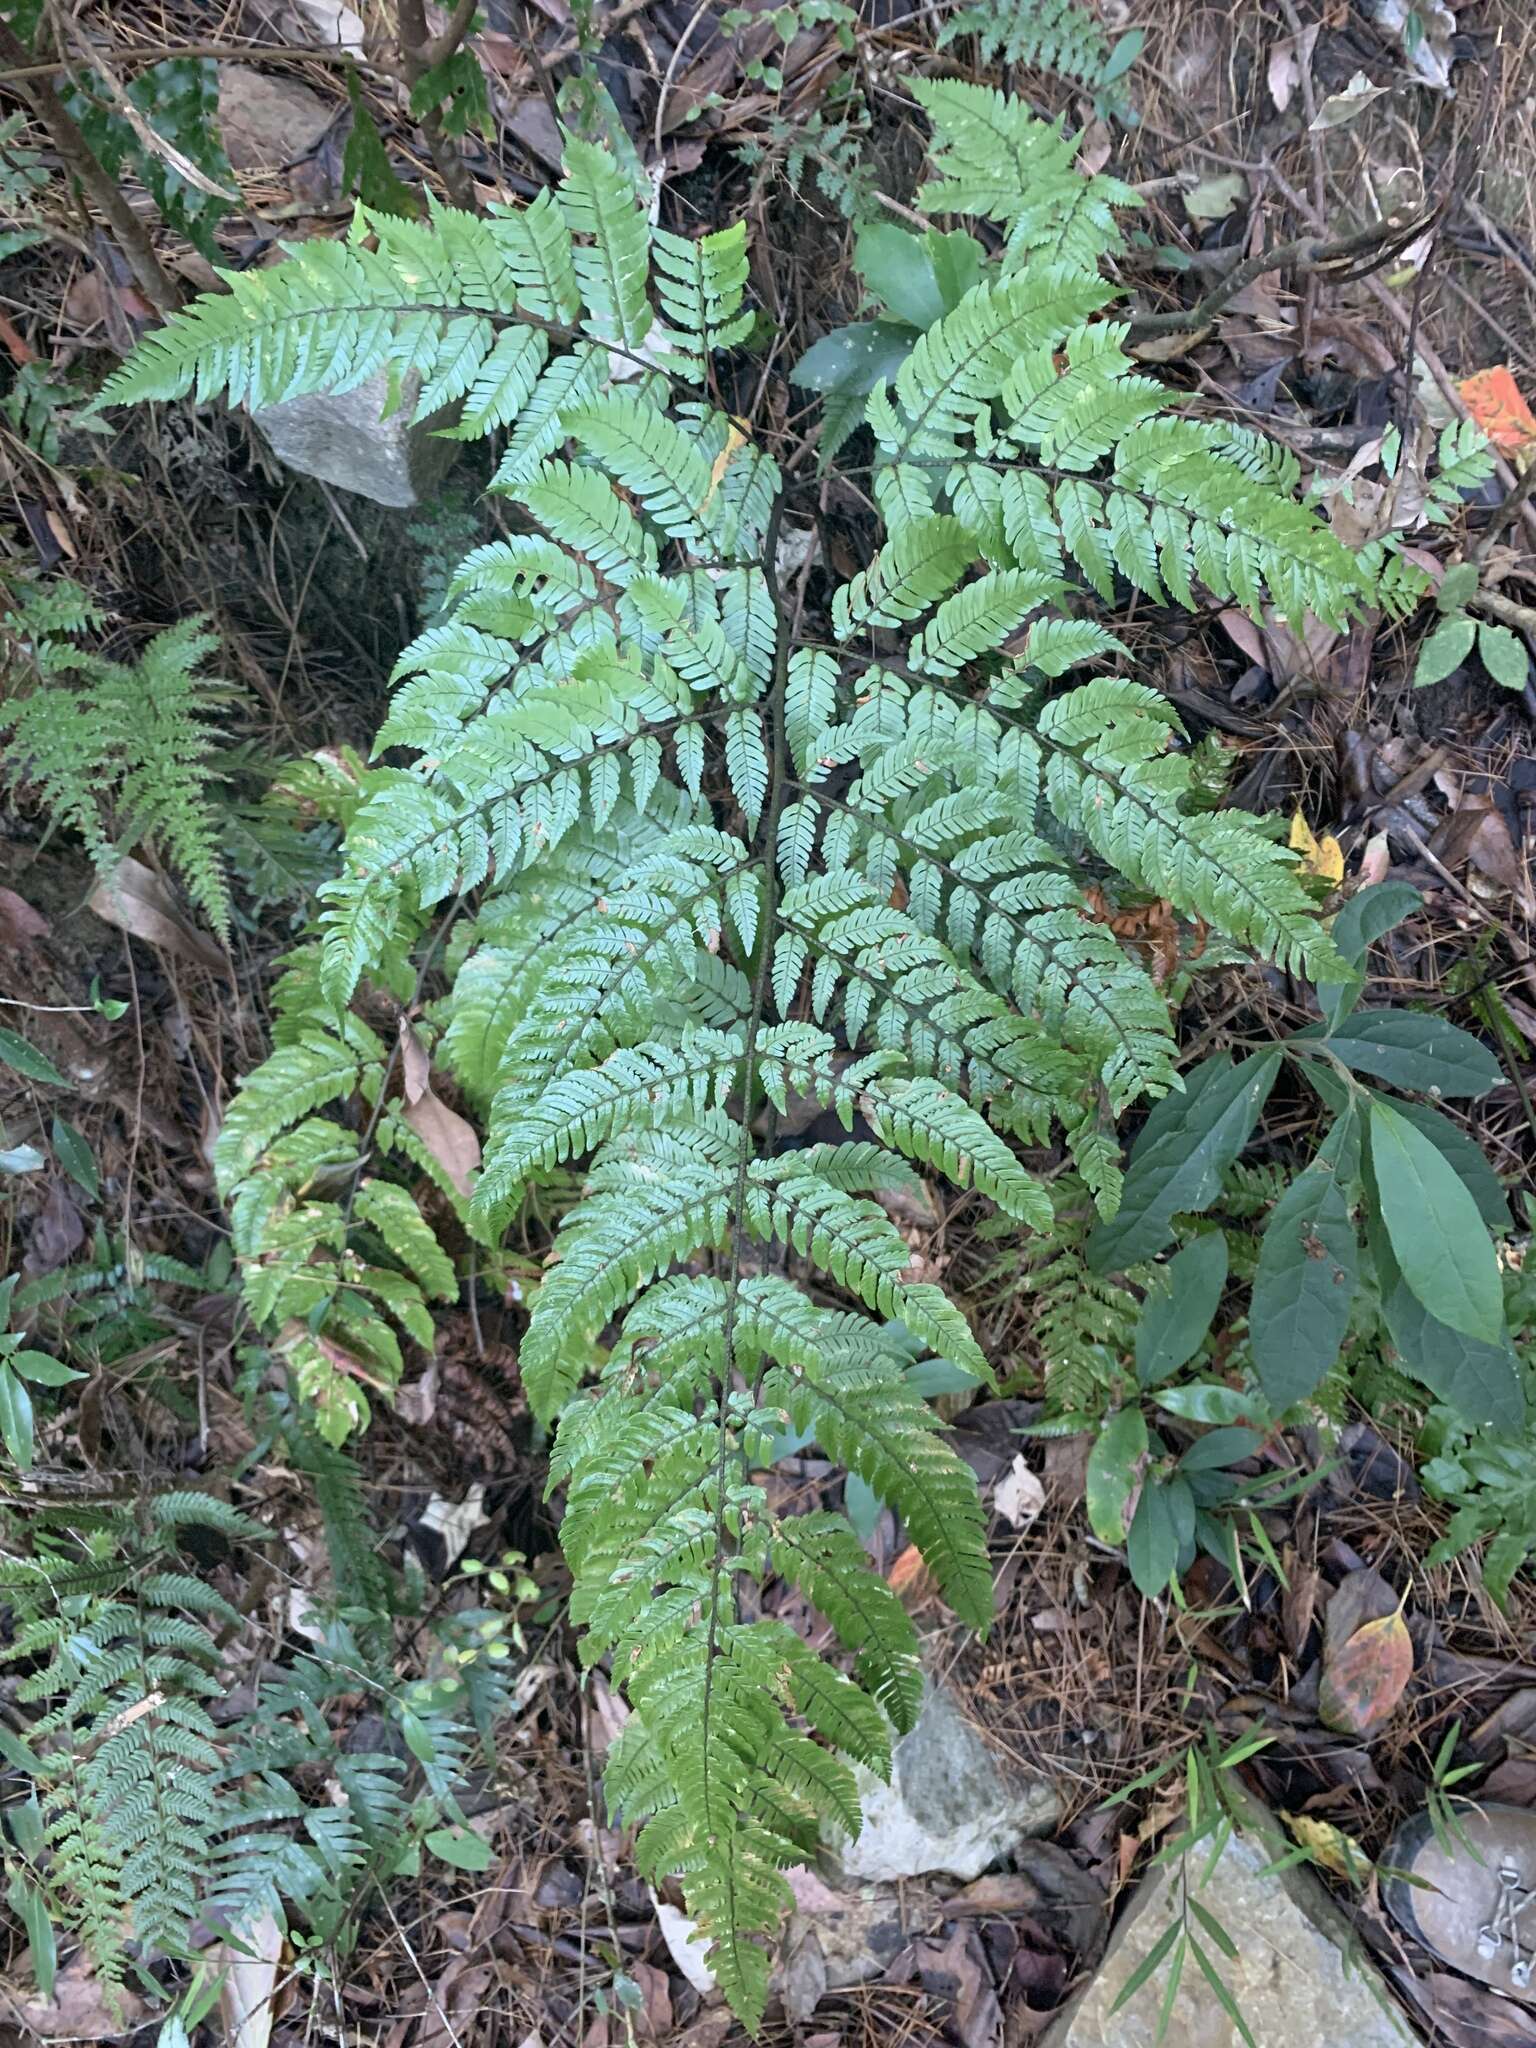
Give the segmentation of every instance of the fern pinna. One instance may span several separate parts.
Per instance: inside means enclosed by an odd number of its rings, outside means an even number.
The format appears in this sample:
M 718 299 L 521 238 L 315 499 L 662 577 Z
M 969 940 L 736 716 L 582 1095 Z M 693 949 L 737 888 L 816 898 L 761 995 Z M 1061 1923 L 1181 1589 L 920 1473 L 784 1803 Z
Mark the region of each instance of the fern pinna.
M 460 434 L 502 437 L 494 489 L 519 529 L 463 561 L 447 618 L 410 647 L 346 836 L 344 868 L 281 990 L 277 1048 L 232 1103 L 218 1151 L 252 1299 L 331 1434 L 342 1436 L 401 1372 L 400 1335 L 430 1341 L 427 1301 L 456 1278 L 402 1184 L 427 1172 L 487 1261 L 531 1186 L 577 1160 L 586 1174 L 532 1308 L 520 1366 L 537 1414 L 560 1420 L 553 1461 L 587 1662 L 607 1658 L 634 1711 L 609 1760 L 605 1788 L 651 1878 L 677 1872 L 732 2005 L 756 2024 L 787 1881 L 827 1823 L 859 1825 L 851 1759 L 881 1772 L 920 1700 L 914 1629 L 839 1513 L 782 1513 L 759 1475 L 785 1429 L 803 1431 L 900 1511 L 958 1614 L 984 1629 L 991 1585 L 974 1483 L 904 1374 L 913 1339 L 985 1380 L 989 1368 L 958 1306 L 921 1277 L 879 1197 L 929 1168 L 1045 1233 L 1053 1202 L 1024 1155 L 1058 1141 L 1106 1214 L 1117 1200 L 1116 1116 L 1176 1084 L 1169 1000 L 1086 899 L 1159 896 L 1207 927 L 1206 960 L 1248 949 L 1321 977 L 1335 958 L 1290 855 L 1254 817 L 1211 807 L 1207 774 L 1160 695 L 1115 669 L 1125 650 L 1087 612 L 1125 587 L 1191 606 L 1196 594 L 1342 622 L 1365 593 L 1362 568 L 1295 499 L 1289 458 L 1230 425 L 1179 418 L 1128 361 L 1100 265 L 1131 193 L 1071 170 L 1072 142 L 998 94 L 941 82 L 915 86 L 936 130 L 929 208 L 983 215 L 998 254 L 867 405 L 884 535 L 867 566 L 832 594 L 818 639 L 781 575 L 785 480 L 759 433 L 714 402 L 717 356 L 749 340 L 744 228 L 688 239 L 647 228 L 646 200 L 608 153 L 572 138 L 560 190 L 483 220 L 440 211 L 424 225 L 360 211 L 350 240 L 302 243 L 279 269 L 241 273 L 143 343 L 108 397 L 229 396 L 255 403 L 414 372 L 419 417 L 461 402 Z M 484 1166 L 467 1195 L 418 1140 L 393 1081 L 398 1043 L 375 1026 L 446 981 L 427 1013 L 438 1060 L 483 1124 Z M 804 1590 L 851 1653 L 852 1678 L 758 1610 L 753 1588 L 772 1572 Z M 780 1119 L 810 1101 L 841 1120 L 841 1142 L 775 1142 Z

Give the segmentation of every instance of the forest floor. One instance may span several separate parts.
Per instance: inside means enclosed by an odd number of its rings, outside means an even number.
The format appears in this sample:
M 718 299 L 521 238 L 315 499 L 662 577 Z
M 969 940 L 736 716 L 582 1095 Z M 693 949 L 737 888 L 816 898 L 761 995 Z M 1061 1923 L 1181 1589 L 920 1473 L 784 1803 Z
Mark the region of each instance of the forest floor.
M 1103 1942 L 1101 1921 L 1060 1907 L 1064 1869 L 1112 1905 L 1172 1812 L 1159 1786 L 1113 1808 L 1103 1801 L 1178 1756 L 1211 1724 L 1235 1734 L 1258 1713 L 1275 1739 L 1245 1773 L 1274 1809 L 1329 1824 L 1371 1860 L 1424 1798 L 1448 1732 L 1489 1769 L 1479 1794 L 1536 1808 L 1536 1585 L 1519 1573 L 1501 1610 L 1467 1558 L 1431 1571 L 1421 1562 L 1447 1524 L 1391 1417 L 1348 1416 L 1337 1440 L 1286 1438 L 1295 1498 L 1262 1517 L 1271 1565 L 1222 1605 L 1195 1568 L 1181 1602 L 1146 1603 L 1081 1516 L 1086 1439 L 1021 1435 L 1040 1410 L 1030 1296 L 960 1198 L 902 1218 L 915 1251 L 960 1294 L 1012 1394 L 954 1418 L 993 1515 L 999 1622 L 983 1645 L 948 1622 L 884 1510 L 868 1541 L 931 1637 L 934 1662 L 999 1749 L 1061 1794 L 1056 1833 L 985 1892 L 920 1893 L 901 1950 L 872 1982 L 826 1993 L 808 2019 L 770 2018 L 767 2039 L 813 2047 L 1034 2040 Z M 1359 223 L 1387 190 L 1423 208 L 1424 244 L 1363 279 L 1260 273 L 1199 326 L 1159 337 L 1160 373 L 1339 473 L 1395 423 L 1465 414 L 1464 380 L 1498 365 L 1536 398 L 1536 33 L 1517 0 L 1468 0 L 1438 24 L 1450 83 L 1421 90 L 1394 35 L 1350 0 L 1102 0 L 1110 30 L 1146 32 L 1126 85 L 1136 125 L 1109 122 L 1046 71 L 1006 81 L 1084 130 L 1083 154 L 1140 188 L 1152 242 L 1176 253 L 1142 298 L 1152 312 L 1191 307 L 1231 256 Z M 437 1352 L 358 1446 L 381 1543 L 441 1587 L 461 1557 L 523 1552 L 534 1578 L 517 1706 L 476 1815 L 495 1853 L 480 1877 L 438 1865 L 362 1916 L 343 1982 L 282 1962 L 270 2038 L 280 2048 L 327 2039 L 392 2048 L 597 2048 L 627 2040 L 724 2048 L 734 2023 L 679 1970 L 621 1836 L 593 1822 L 589 1799 L 616 1710 L 576 1661 L 540 1441 L 516 1379 L 522 1316 L 516 1289 L 441 1317 Z M 239 915 L 227 955 L 166 899 L 154 875 L 104 900 L 78 847 L 22 803 L 0 821 L 0 994 L 62 1009 L 104 996 L 119 1014 L 37 1014 L 28 1030 L 72 1084 L 66 1103 L 0 1084 L 6 1145 L 44 1145 L 47 1113 L 65 1113 L 97 1161 L 97 1197 L 55 1172 L 17 1175 L 0 1210 L 1 1271 L 95 1273 L 131 1337 L 93 1378 L 49 1462 L 143 1479 L 231 1469 L 255 1447 L 235 1384 L 244 1341 L 209 1157 L 222 1103 L 263 1051 L 273 966 L 310 909 L 310 879 L 236 807 L 230 842 Z M 1301 640 L 1221 611 L 1172 633 L 1159 615 L 1122 628 L 1143 676 L 1235 756 L 1238 801 L 1300 816 L 1351 877 L 1406 879 L 1423 893 L 1375 993 L 1405 1003 L 1457 986 L 1499 1043 L 1510 1079 L 1462 1113 L 1507 1185 L 1529 1184 L 1536 1148 L 1535 692 L 1498 688 L 1468 666 L 1420 690 L 1399 628 Z M 494 528 L 467 460 L 429 506 L 396 512 L 282 472 L 243 422 L 214 409 L 160 408 L 90 437 L 67 406 L 49 448 L 0 425 L 2 545 L 13 564 L 68 571 L 106 602 L 128 643 L 194 610 L 212 617 L 241 699 L 231 789 L 256 796 L 271 763 L 370 742 L 397 650 L 432 615 L 447 564 Z M 788 358 L 860 310 L 839 186 L 852 177 L 899 218 L 921 153 L 904 79 L 933 68 L 1001 82 L 970 37 L 936 49 L 940 8 L 874 0 L 854 19 L 851 58 L 812 7 L 764 82 L 765 25 L 737 32 L 712 0 L 641 0 L 598 20 L 596 69 L 682 224 L 750 220 L 754 282 Z M 346 67 L 305 46 L 346 6 L 159 3 L 81 10 L 83 28 L 107 48 L 155 42 L 263 71 L 283 149 L 250 136 L 218 247 L 236 267 L 345 216 Z M 546 96 L 574 41 L 565 0 L 493 4 L 474 44 L 490 85 L 491 138 L 465 141 L 480 197 L 527 196 L 551 179 L 558 147 Z M 146 319 L 134 282 L 54 239 L 5 262 L 0 337 L 15 366 L 40 359 L 89 388 Z M 1398 1710 L 1370 1737 L 1340 1736 L 1318 1717 L 1322 1614 L 1342 1585 L 1368 1614 L 1403 1608 L 1415 1662 Z M 1424 1965 L 1364 1888 L 1337 1877 L 1340 1900 L 1427 2033 L 1460 2047 L 1536 2038 L 1518 2008 Z M 272 1656 L 325 1552 L 290 1474 L 257 1466 L 264 1517 L 286 1538 L 283 1596 L 261 1608 Z M 866 503 L 835 467 L 818 490 L 823 547 L 850 569 Z M 1533 600 L 1536 518 L 1527 507 L 1501 533 L 1491 557 L 1513 608 Z M 371 115 L 405 176 L 431 175 L 420 138 L 384 81 L 369 75 Z M 157 1285 L 121 1265 L 124 1243 L 198 1269 L 200 1287 Z M 1303 120 L 1359 76 L 1390 89 L 1334 128 Z M 846 136 L 831 81 L 856 69 L 868 128 Z M 774 1482 L 836 1501 L 836 1475 L 806 1459 Z M 21 2007 L 21 1928 L 9 1923 L 0 1986 Z M 74 2038 L 106 2038 L 114 2021 L 86 1998 L 68 2016 Z M 205 258 L 171 239 L 166 251 L 189 288 L 206 280 Z M 599 2009 L 617 1967 L 642 1993 L 639 2007 Z M 1512 460 L 1536 435 L 1515 413 L 1500 425 Z M 229 132 L 260 111 L 234 81 Z M 791 447 L 809 418 L 772 423 Z

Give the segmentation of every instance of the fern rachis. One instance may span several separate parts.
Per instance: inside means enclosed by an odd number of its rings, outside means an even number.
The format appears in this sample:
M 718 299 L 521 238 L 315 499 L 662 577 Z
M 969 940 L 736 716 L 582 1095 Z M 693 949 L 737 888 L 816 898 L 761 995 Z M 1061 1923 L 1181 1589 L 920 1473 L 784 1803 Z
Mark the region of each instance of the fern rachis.
M 1053 1204 L 1014 1147 L 1062 1142 L 1101 1209 L 1116 1201 L 1113 1118 L 1176 1084 L 1168 998 L 1089 907 L 1087 890 L 1157 894 L 1235 946 L 1325 974 L 1333 955 L 1290 855 L 1244 813 L 1210 811 L 1175 718 L 1155 692 L 1114 673 L 1063 686 L 1068 671 L 1122 651 L 1062 599 L 1127 584 L 1189 604 L 1197 579 L 1222 598 L 1343 620 L 1365 595 L 1358 566 L 1294 500 L 1286 463 L 1252 436 L 1177 418 L 1125 359 L 1097 265 L 1132 194 L 1070 171 L 1070 145 L 1001 96 L 949 84 L 921 88 L 937 134 L 930 204 L 985 211 L 1008 229 L 1004 253 L 868 402 L 886 535 L 865 568 L 829 597 L 830 640 L 797 639 L 778 582 L 784 479 L 751 430 L 707 401 L 710 354 L 746 338 L 744 233 L 654 238 L 619 166 L 575 143 L 562 190 L 489 222 L 442 212 L 427 227 L 362 212 L 348 244 L 306 243 L 278 270 L 243 274 L 145 342 L 108 397 L 228 393 L 257 404 L 385 370 L 420 375 L 422 415 L 462 395 L 466 430 L 508 434 L 496 487 L 530 529 L 475 552 L 452 585 L 446 616 L 405 653 L 382 745 L 415 750 L 415 766 L 369 769 L 350 809 L 343 871 L 279 991 L 278 1047 L 229 1108 L 219 1158 L 250 1298 L 333 1441 L 367 1418 L 365 1388 L 388 1391 L 456 1275 L 406 1188 L 428 1175 L 466 1233 L 494 1249 L 531 1188 L 576 1159 L 587 1172 L 533 1306 L 520 1365 L 537 1413 L 559 1421 L 553 1464 L 587 1658 L 607 1657 L 634 1711 L 605 1779 L 648 1875 L 678 1872 L 731 2003 L 756 2024 L 789 1865 L 812 1852 L 822 1823 L 858 1824 L 851 1760 L 880 1770 L 918 1703 L 915 1636 L 841 1515 L 779 1515 L 754 1475 L 785 1428 L 808 1432 L 901 1512 L 959 1614 L 984 1628 L 991 1592 L 976 1489 L 907 1379 L 890 1323 L 984 1379 L 989 1368 L 958 1306 L 910 1270 L 910 1250 L 876 1197 L 926 1165 L 1044 1234 Z M 395 1103 L 395 1048 L 352 1005 L 408 995 L 424 952 L 447 963 L 449 989 L 426 1018 L 436 1060 L 484 1131 L 484 1167 L 467 1202 Z M 849 1679 L 773 1620 L 744 1620 L 737 1585 L 776 1573 L 807 1590 L 854 1660 Z M 838 1115 L 844 1141 L 778 1145 L 778 1123 L 802 1096 Z

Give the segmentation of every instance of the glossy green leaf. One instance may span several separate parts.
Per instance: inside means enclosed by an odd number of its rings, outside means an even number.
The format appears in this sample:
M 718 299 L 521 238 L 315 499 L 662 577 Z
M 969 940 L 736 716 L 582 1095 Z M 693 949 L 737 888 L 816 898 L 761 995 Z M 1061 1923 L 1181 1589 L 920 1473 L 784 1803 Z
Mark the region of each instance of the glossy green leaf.
M 1493 1244 L 1470 1192 L 1440 1150 L 1384 1100 L 1371 1103 L 1369 1122 L 1372 1168 L 1380 1209 L 1395 1257 L 1408 1285 L 1431 1315 L 1467 1336 L 1497 1346 L 1504 1331 L 1502 1284 Z
M 980 280 L 986 252 L 974 236 L 963 230 L 946 232 L 930 229 L 923 238 L 945 313 L 953 311 L 963 297 Z
M 1180 1459 L 1179 1470 L 1185 1473 L 1202 1473 L 1220 1469 L 1250 1457 L 1263 1441 L 1263 1434 L 1251 1428 L 1242 1426 L 1226 1426 L 1213 1429 L 1190 1446 Z
M 1125 1268 L 1155 1255 L 1169 1241 L 1175 1214 L 1204 1210 L 1218 1193 L 1223 1171 L 1240 1155 L 1279 1070 L 1279 1050 L 1258 1054 L 1234 1066 L 1224 1054 L 1204 1062 L 1187 1077 L 1183 1095 L 1166 1095 L 1152 1111 L 1133 1148 L 1117 1216 L 1094 1231 L 1087 1247 L 1092 1268 L 1101 1272 Z
M 1480 1215 L 1490 1230 L 1502 1233 L 1511 1228 L 1511 1217 L 1506 1192 L 1478 1144 L 1462 1128 L 1429 1105 L 1409 1100 L 1392 1100 L 1390 1107 L 1437 1147 L 1457 1173 L 1476 1203 Z
M 1180 1549 L 1180 1529 L 1173 1496 L 1176 1483 L 1151 1483 L 1143 1487 L 1126 1541 L 1127 1562 L 1133 1582 L 1145 1598 L 1155 1598 L 1165 1590 L 1177 1566 Z M 1191 1528 L 1193 1523 L 1193 1503 L 1186 1488 L 1180 1487 L 1185 1500 L 1189 1501 Z
M 1326 1166 L 1313 1166 L 1298 1177 L 1274 1205 L 1263 1235 L 1250 1308 L 1250 1346 L 1263 1392 L 1277 1410 L 1310 1396 L 1336 1360 L 1347 1328 L 1358 1276 L 1358 1246 L 1346 1198 L 1335 1174 Z
M 1163 1390 L 1157 1396 L 1158 1406 L 1167 1413 L 1184 1420 L 1216 1425 L 1243 1423 L 1266 1423 L 1269 1419 L 1265 1398 L 1256 1390 L 1237 1389 L 1217 1382 L 1202 1382 L 1187 1386 Z
M 1493 1345 L 1460 1333 L 1432 1317 L 1406 1283 L 1379 1214 L 1368 1217 L 1367 1236 L 1376 1272 L 1382 1316 L 1392 1346 L 1403 1369 L 1469 1422 L 1514 1432 L 1523 1426 L 1527 1409 L 1521 1370 L 1508 1339 Z
M 1148 1435 L 1145 1419 L 1139 1407 L 1122 1408 L 1105 1420 L 1089 1455 L 1086 1484 L 1086 1502 L 1090 1525 L 1101 1541 L 1117 1546 L 1126 1540 L 1126 1514 L 1142 1474 L 1148 1450 Z
M 31 1470 L 34 1453 L 34 1434 L 32 1402 L 25 1386 L 6 1363 L 0 1361 L 0 1438 L 16 1465 L 23 1471 Z
M 1215 1230 L 1195 1240 L 1166 1264 L 1166 1287 L 1148 1295 L 1136 1330 L 1135 1349 L 1138 1380 L 1143 1387 L 1155 1386 L 1182 1368 L 1200 1347 L 1219 1304 L 1228 1272 L 1228 1251 L 1224 1233 Z
M 62 1087 L 68 1085 L 65 1078 L 48 1058 L 17 1033 L 5 1027 L 0 1027 L 0 1063 L 29 1079 L 49 1085 Z
M 1479 570 L 1476 562 L 1460 562 L 1446 568 L 1434 598 L 1435 610 L 1443 616 L 1463 611 L 1471 598 L 1476 594 L 1479 583 Z

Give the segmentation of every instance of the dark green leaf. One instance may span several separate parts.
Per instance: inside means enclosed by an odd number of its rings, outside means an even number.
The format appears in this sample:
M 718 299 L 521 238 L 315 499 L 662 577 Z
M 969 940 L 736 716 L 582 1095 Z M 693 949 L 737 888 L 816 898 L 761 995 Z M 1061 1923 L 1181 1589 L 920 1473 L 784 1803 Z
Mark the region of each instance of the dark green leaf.
M 1177 1565 L 1180 1543 L 1169 1486 L 1152 1482 L 1143 1488 L 1126 1541 L 1127 1561 L 1133 1582 L 1145 1598 L 1155 1598 L 1165 1590 Z
M 1336 949 L 1359 977 L 1349 983 L 1319 984 L 1318 995 L 1327 1020 L 1335 1026 L 1364 988 L 1364 968 L 1370 946 L 1420 906 L 1423 898 L 1407 883 L 1387 881 L 1364 888 L 1349 900 L 1335 918 L 1331 933 Z
M 62 1087 L 68 1085 L 65 1078 L 47 1057 L 14 1031 L 0 1026 L 0 1062 L 29 1079 L 50 1085 Z
M 1411 1289 L 1431 1315 L 1467 1336 L 1498 1346 L 1504 1333 L 1502 1282 L 1492 1240 L 1474 1201 L 1458 1174 L 1433 1143 L 1379 1098 L 1371 1103 L 1369 1122 L 1372 1169 L 1381 1212 L 1397 1263 Z
M 1227 1426 L 1214 1429 L 1191 1445 L 1181 1458 L 1179 1469 L 1185 1473 L 1201 1473 L 1224 1467 L 1250 1457 L 1263 1441 L 1262 1435 L 1254 1429 L 1240 1426 Z
M 1174 1916 L 1122 1988 L 1111 2008 L 1111 2013 L 1119 2011 L 1149 1979 L 1173 1947 L 1182 1932 L 1180 1917 Z
M 423 211 L 419 200 L 398 176 L 369 109 L 363 99 L 356 70 L 349 70 L 347 82 L 352 109 L 352 124 L 343 153 L 341 179 L 343 194 L 354 195 L 366 206 L 375 211 L 404 218 L 417 218 Z
M 941 319 L 947 310 L 926 239 L 888 221 L 865 226 L 856 237 L 854 265 L 869 292 L 898 320 L 923 331 Z
M 1336 1175 L 1326 1166 L 1315 1166 L 1301 1174 L 1275 1205 L 1263 1234 L 1250 1311 L 1250 1344 L 1260 1383 L 1273 1406 L 1280 1410 L 1308 1397 L 1337 1359 L 1347 1327 L 1358 1275 L 1358 1245 L 1347 1202 Z
M 1469 1422 L 1515 1432 L 1525 1424 L 1526 1406 L 1520 1366 L 1507 1340 L 1495 1346 L 1459 1333 L 1433 1318 L 1409 1288 L 1396 1261 L 1381 1217 L 1374 1213 L 1368 1219 L 1367 1231 L 1387 1333 L 1403 1369 Z
M 99 1196 L 100 1186 L 98 1170 L 89 1145 L 74 1127 L 56 1115 L 52 1120 L 51 1140 L 55 1154 L 67 1174 L 93 1200 Z
M 40 1768 L 39 1761 L 15 1733 L 0 1719 L 0 1757 L 14 1768 L 30 1776 L 38 1774 Z
M 1258 2048 L 1252 2032 L 1229 1988 L 1210 1959 L 1197 1941 L 1191 1939 L 1190 1946 L 1200 1968 L 1217 2000 L 1248 2048 Z
M 436 1761 L 437 1749 L 432 1734 L 424 1722 L 413 1712 L 407 1709 L 401 1713 L 401 1731 L 412 1754 L 422 1763 L 431 1764 Z
M 909 354 L 918 336 L 915 329 L 878 320 L 842 326 L 819 339 L 790 371 L 792 381 L 807 389 L 845 397 L 864 397 L 882 381 L 894 375 Z
M 1166 1264 L 1166 1289 L 1148 1295 L 1136 1331 L 1136 1363 L 1139 1383 L 1145 1387 L 1155 1386 L 1182 1368 L 1200 1347 L 1219 1303 L 1229 1267 L 1225 1234 L 1215 1230 L 1195 1240 Z
M 31 1470 L 34 1451 L 33 1407 L 26 1389 L 7 1364 L 0 1362 L 0 1436 L 16 1465 L 23 1471 Z
M 1506 1193 L 1479 1146 L 1463 1129 L 1427 1104 L 1403 1100 L 1392 1102 L 1390 1106 L 1434 1144 L 1458 1174 L 1472 1196 L 1484 1223 L 1495 1232 L 1507 1231 L 1512 1225 Z
M 1341 1021 L 1323 1042 L 1342 1063 L 1356 1071 L 1370 1074 L 1397 1087 L 1444 1096 L 1479 1096 L 1504 1079 L 1501 1063 L 1480 1040 L 1441 1017 L 1394 1009 L 1362 1011 Z
M 1091 1526 L 1101 1541 L 1118 1546 L 1126 1538 L 1126 1511 L 1142 1473 L 1148 1449 L 1146 1421 L 1138 1407 L 1121 1408 L 1104 1422 L 1089 1455 L 1086 1483 L 1086 1504 Z
M 1183 1095 L 1166 1095 L 1152 1110 L 1132 1152 L 1119 1211 L 1113 1220 L 1097 1227 L 1089 1241 L 1090 1264 L 1099 1272 L 1121 1269 L 1155 1255 L 1169 1239 L 1175 1214 L 1205 1209 L 1219 1191 L 1222 1172 L 1239 1156 L 1273 1084 L 1281 1056 L 1276 1050 L 1258 1054 L 1234 1066 L 1225 1054 L 1201 1063 L 1187 1078 Z
M 945 233 L 930 229 L 924 237 L 924 244 L 929 256 L 945 313 L 953 311 L 963 297 L 979 280 L 986 254 L 982 246 L 973 236 L 962 230 Z
M 492 1853 L 488 1843 L 470 1828 L 439 1828 L 426 1833 L 423 1845 L 433 1854 L 454 1867 L 472 1874 L 482 1873 L 491 1865 Z
M 412 118 L 418 120 L 437 109 L 444 133 L 456 138 L 464 136 L 472 125 L 491 141 L 494 137 L 484 73 L 476 56 L 467 48 L 460 48 L 424 73 L 412 88 L 409 104 Z

